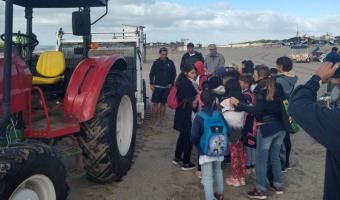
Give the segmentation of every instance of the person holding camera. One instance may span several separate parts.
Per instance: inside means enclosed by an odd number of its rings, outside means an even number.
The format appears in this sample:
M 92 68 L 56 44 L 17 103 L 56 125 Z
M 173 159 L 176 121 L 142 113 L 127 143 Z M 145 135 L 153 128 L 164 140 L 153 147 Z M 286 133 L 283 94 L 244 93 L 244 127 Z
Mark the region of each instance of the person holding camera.
M 340 135 L 339 127 L 340 117 L 340 109 L 337 107 L 331 109 L 316 103 L 317 97 L 317 92 L 323 83 L 327 83 L 339 67 L 340 63 L 339 62 L 334 65 L 330 62 L 325 62 L 318 68 L 313 76 L 303 85 L 297 87 L 292 94 L 289 101 L 290 102 L 288 111 L 294 119 L 310 136 L 326 148 L 326 163 L 325 168 L 324 191 L 323 199 L 326 200 L 340 199 L 340 145 L 339 141 Z

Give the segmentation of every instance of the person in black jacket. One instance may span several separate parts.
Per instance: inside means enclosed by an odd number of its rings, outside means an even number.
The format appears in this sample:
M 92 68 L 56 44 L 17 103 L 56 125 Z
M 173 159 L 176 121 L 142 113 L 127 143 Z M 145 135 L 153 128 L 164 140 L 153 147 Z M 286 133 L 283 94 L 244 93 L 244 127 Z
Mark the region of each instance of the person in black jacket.
M 331 109 L 316 103 L 317 93 L 322 83 L 326 83 L 339 67 L 340 63 L 336 63 L 332 68 L 333 63 L 325 62 L 320 67 L 306 84 L 297 87 L 294 91 L 289 100 L 289 106 L 288 110 L 290 114 L 299 125 L 312 137 L 327 149 L 326 154 L 325 179 L 324 180 L 324 191 L 323 200 L 333 200 L 340 199 L 340 141 L 339 143 L 340 135 L 339 125 L 340 119 L 340 108 L 335 108 Z
M 193 64 L 197 62 L 198 61 L 202 61 L 204 64 L 204 59 L 201 53 L 198 52 L 194 50 L 194 44 L 192 43 L 188 43 L 187 48 L 187 53 L 185 53 L 182 57 L 180 67 L 180 69 L 183 73 L 183 69 L 185 65 Z
M 167 48 L 163 47 L 159 51 L 160 57 L 154 61 L 149 74 L 150 83 L 150 87 L 152 92 L 152 97 L 151 102 L 153 103 L 152 110 L 152 116 L 151 125 L 155 125 L 157 116 L 158 110 L 160 110 L 160 123 L 162 126 L 164 119 L 167 99 L 170 89 L 174 84 L 176 76 L 176 69 L 173 61 L 167 57 L 168 53 Z
M 175 157 L 172 164 L 178 165 L 182 161 L 182 171 L 190 170 L 195 168 L 195 164 L 190 162 L 191 151 L 193 145 L 190 139 L 191 130 L 192 126 L 192 115 L 193 111 L 197 111 L 197 107 L 198 103 L 195 97 L 198 93 L 198 85 L 195 80 L 197 72 L 197 70 L 194 65 L 186 65 L 184 68 L 184 72 L 181 72 L 178 76 L 176 80 L 175 85 L 177 88 L 177 99 L 179 103 L 179 107 L 176 109 L 174 119 L 174 124 L 173 128 L 180 133 L 177 141 L 175 153 Z M 181 157 L 183 153 L 183 158 Z
M 279 155 L 281 146 L 286 133 L 282 122 L 282 118 L 280 106 L 284 96 L 283 88 L 280 84 L 276 83 L 274 78 L 270 76 L 270 71 L 267 66 L 261 65 L 254 73 L 259 80 L 254 79 L 258 84 L 254 90 L 254 94 L 256 97 L 256 102 L 255 106 L 251 106 L 245 103 L 240 102 L 239 100 L 233 97 L 231 98 L 230 103 L 235 106 L 235 110 L 239 110 L 254 114 L 255 114 L 258 126 L 257 132 L 256 159 L 256 188 L 252 191 L 248 192 L 248 197 L 256 199 L 266 199 L 267 167 L 267 162 L 269 158 L 272 164 L 273 180 L 273 184 L 270 185 L 270 188 L 275 191 L 276 194 L 282 194 L 283 190 L 281 166 Z

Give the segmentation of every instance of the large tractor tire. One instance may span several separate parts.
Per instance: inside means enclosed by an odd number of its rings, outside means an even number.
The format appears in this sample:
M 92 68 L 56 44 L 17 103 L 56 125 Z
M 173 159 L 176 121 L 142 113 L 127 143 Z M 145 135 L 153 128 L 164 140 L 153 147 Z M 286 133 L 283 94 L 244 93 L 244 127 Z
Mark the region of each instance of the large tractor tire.
M 0 199 L 20 200 L 24 199 L 41 200 L 65 200 L 67 197 L 69 192 L 69 188 L 66 181 L 66 170 L 60 159 L 58 154 L 45 144 L 35 140 L 26 140 L 25 142 L 19 143 L 12 143 L 7 147 L 1 148 L 0 155 Z
M 94 182 L 103 183 L 114 181 L 120 181 L 130 168 L 132 162 L 136 137 L 136 125 L 137 121 L 136 106 L 136 101 L 132 83 L 126 75 L 120 72 L 110 71 L 105 81 L 96 106 L 94 117 L 90 120 L 81 124 L 82 130 L 78 138 L 79 144 L 83 151 L 84 167 L 88 178 Z

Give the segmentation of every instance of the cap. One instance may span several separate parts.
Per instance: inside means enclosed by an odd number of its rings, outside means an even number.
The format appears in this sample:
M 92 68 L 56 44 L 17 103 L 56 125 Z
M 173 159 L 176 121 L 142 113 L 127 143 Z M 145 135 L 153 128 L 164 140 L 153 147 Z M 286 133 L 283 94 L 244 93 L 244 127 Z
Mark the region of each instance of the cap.
M 232 63 L 228 65 L 227 68 L 232 68 L 237 71 L 238 69 L 238 65 L 234 64 L 236 63 Z
M 226 72 L 226 69 L 223 67 L 216 67 L 214 71 L 215 75 L 220 78 L 223 76 L 224 72 Z
M 192 43 L 188 43 L 187 46 L 188 47 L 194 48 L 194 44 Z
M 209 44 L 208 47 L 210 49 L 216 49 L 216 47 L 217 49 L 216 44 Z
M 166 51 L 167 51 L 169 50 L 165 47 L 161 47 L 159 50 L 159 52 Z

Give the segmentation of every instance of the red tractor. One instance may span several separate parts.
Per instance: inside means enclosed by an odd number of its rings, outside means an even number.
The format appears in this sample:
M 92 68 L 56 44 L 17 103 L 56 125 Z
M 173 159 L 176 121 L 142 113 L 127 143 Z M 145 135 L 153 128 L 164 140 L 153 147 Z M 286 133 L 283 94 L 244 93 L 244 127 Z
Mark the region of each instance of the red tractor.
M 0 199 L 49 199 L 66 199 L 70 191 L 65 178 L 80 176 L 85 171 L 86 175 L 90 180 L 100 183 L 119 181 L 127 172 L 131 166 L 135 145 L 137 120 L 135 91 L 130 79 L 124 70 L 129 66 L 123 56 L 113 55 L 97 56 L 89 57 L 88 52 L 91 47 L 91 25 L 95 23 L 101 18 L 91 23 L 90 12 L 90 7 L 105 7 L 107 14 L 108 6 L 107 0 L 5 0 L 5 33 L 0 36 L 5 43 L 4 52 L 0 52 L 0 181 Z M 32 31 L 33 17 L 33 8 L 78 8 L 72 15 L 72 23 L 73 35 L 83 36 L 83 46 L 73 50 L 78 54 L 82 54 L 83 59 L 74 65 L 68 64 L 67 59 L 62 51 L 47 51 L 37 55 L 33 54 L 34 48 L 40 43 Z M 24 7 L 27 26 L 26 34 L 18 33 L 13 33 L 13 5 Z M 61 157 L 75 156 L 77 163 L 67 168 L 61 161 Z M 54 148 L 61 144 L 72 145 L 72 147 Z

